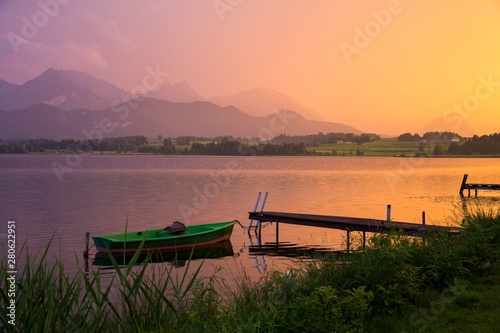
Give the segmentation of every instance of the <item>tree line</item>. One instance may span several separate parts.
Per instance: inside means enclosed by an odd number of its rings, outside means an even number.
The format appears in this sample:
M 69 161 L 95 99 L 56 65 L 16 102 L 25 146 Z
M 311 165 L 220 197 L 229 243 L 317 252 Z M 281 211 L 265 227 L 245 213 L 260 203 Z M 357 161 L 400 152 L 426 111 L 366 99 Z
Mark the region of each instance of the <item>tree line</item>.
M 321 133 L 316 134 L 306 135 L 296 135 L 292 136 L 283 134 L 279 135 L 271 140 L 269 141 L 272 143 L 303 143 L 307 145 L 312 145 L 327 144 L 343 142 L 351 142 L 361 144 L 367 142 L 372 142 L 380 140 L 380 136 L 370 133 L 365 133 L 358 135 L 351 133 L 329 133 L 325 134 Z
M 469 140 L 460 143 L 452 142 L 448 148 L 448 154 L 453 155 L 496 155 L 500 154 L 500 133 L 493 133 L 495 134 L 485 135 L 479 136 L 475 135 Z
M 11 140 L 7 142 L 0 141 L 0 153 L 14 154 L 33 153 L 42 153 L 48 151 L 79 153 L 100 152 L 122 152 L 164 154 L 219 155 L 302 155 L 309 154 L 304 143 L 292 143 L 276 144 L 270 143 L 253 145 L 236 140 L 232 137 L 224 137 L 205 143 L 193 142 L 191 137 L 167 138 L 163 139 L 163 145 L 151 145 L 146 137 L 142 136 L 129 136 L 131 137 L 108 138 L 97 140 L 84 140 L 66 139 L 60 140 L 46 139 L 24 140 Z
M 211 142 L 206 144 L 198 143 L 193 143 L 189 153 L 199 155 L 284 155 L 288 156 L 293 155 L 306 155 L 308 152 L 304 143 L 292 143 L 276 144 L 268 143 L 264 144 L 262 143 L 255 145 L 251 145 L 237 141 L 229 141 L 221 140 L 223 141 Z
M 4 141 L 0 140 L 0 153 L 15 153 L 19 154 L 26 153 L 42 153 L 48 151 L 54 151 L 85 152 L 96 152 L 113 151 L 138 152 L 141 147 L 148 144 L 148 139 L 144 136 L 130 136 L 123 137 L 88 140 L 81 140 L 69 139 L 57 140 L 44 138 L 38 139 L 20 140 L 12 140 Z
M 408 132 L 400 135 L 398 138 L 398 142 L 409 142 L 430 141 L 450 141 L 454 138 L 464 139 L 458 134 L 453 132 L 445 131 L 441 132 L 437 131 L 427 132 L 421 137 L 419 134 L 412 134 Z

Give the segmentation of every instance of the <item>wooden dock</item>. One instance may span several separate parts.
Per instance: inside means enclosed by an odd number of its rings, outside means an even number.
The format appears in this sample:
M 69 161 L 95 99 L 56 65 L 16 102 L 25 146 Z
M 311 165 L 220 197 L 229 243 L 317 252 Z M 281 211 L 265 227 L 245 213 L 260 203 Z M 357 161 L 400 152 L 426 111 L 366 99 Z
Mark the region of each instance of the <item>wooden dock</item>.
M 478 190 L 500 190 L 500 184 L 485 184 L 471 183 L 467 183 L 468 174 L 464 174 L 463 180 L 460 188 L 459 193 L 461 197 L 464 197 L 463 193 L 464 189 L 468 191 L 468 197 L 470 197 L 471 190 L 475 190 L 475 197 L 477 197 Z
M 425 219 L 422 224 L 415 223 L 392 221 L 377 219 L 352 217 L 321 215 L 301 214 L 297 213 L 275 212 L 265 212 L 249 212 L 249 218 L 255 220 L 262 222 L 277 222 L 290 224 L 337 229 L 343 230 L 380 233 L 386 233 L 392 230 L 397 230 L 401 231 L 405 234 L 415 234 L 424 232 L 453 232 L 460 229 L 446 226 L 425 225 Z
M 279 224 L 283 223 L 307 226 L 337 229 L 346 231 L 346 253 L 350 252 L 350 232 L 355 231 L 362 232 L 362 247 L 365 248 L 366 244 L 366 232 L 377 233 L 387 233 L 394 230 L 399 231 L 406 235 L 423 236 L 429 233 L 441 232 L 450 233 L 455 233 L 460 231 L 460 227 L 454 227 L 430 225 L 425 225 L 425 212 L 422 212 L 422 223 L 399 222 L 390 220 L 390 205 L 388 205 L 388 212 L 386 220 L 367 218 L 321 215 L 279 212 L 270 212 L 266 211 L 258 212 L 249 212 L 249 219 L 259 221 L 256 231 L 261 239 L 261 230 L 262 222 L 275 222 L 276 226 L 276 244 L 279 245 Z

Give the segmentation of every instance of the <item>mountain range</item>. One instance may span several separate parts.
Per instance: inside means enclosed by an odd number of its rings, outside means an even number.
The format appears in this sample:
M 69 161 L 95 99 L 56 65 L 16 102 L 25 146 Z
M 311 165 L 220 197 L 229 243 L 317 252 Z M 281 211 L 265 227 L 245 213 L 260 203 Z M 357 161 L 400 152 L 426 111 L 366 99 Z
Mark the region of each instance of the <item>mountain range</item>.
M 225 97 L 216 97 L 206 100 L 185 82 L 176 84 L 164 83 L 158 91 L 149 91 L 146 96 L 130 101 L 130 94 L 117 86 L 78 71 L 48 69 L 37 77 L 21 85 L 16 85 L 3 80 L 0 81 L 0 139 L 19 138 L 72 138 L 109 137 L 136 135 L 173 137 L 186 135 L 210 137 L 228 135 L 239 137 L 257 137 L 268 139 L 280 134 L 298 135 L 322 132 L 348 132 L 358 134 L 362 132 L 348 125 L 317 120 L 319 116 L 287 96 L 269 89 L 260 88 Z M 312 120 L 304 117 L 317 118 Z
M 301 105 L 290 97 L 279 92 L 266 88 L 255 88 L 255 89 L 244 91 L 225 97 L 214 97 L 207 99 L 216 104 L 223 106 L 233 105 L 246 113 L 257 116 L 266 116 L 283 108 L 293 110 L 307 119 L 322 121 L 324 120 L 321 116 L 314 111 Z
M 118 105 L 114 107 L 96 111 L 81 109 L 66 111 L 51 105 L 43 104 L 38 104 L 24 109 L 12 111 L 0 111 L 0 134 L 2 139 L 15 138 L 48 138 L 61 139 L 65 138 L 88 139 L 137 135 L 144 135 L 148 137 L 156 137 L 160 135 L 167 137 L 188 136 L 213 137 L 217 136 L 256 137 L 266 140 L 281 134 L 302 135 L 321 132 L 347 132 L 361 134 L 355 128 L 342 124 L 307 120 L 295 112 L 283 109 L 276 113 L 263 117 L 258 117 L 249 115 L 232 106 L 222 107 L 213 103 L 204 101 L 198 101 L 186 103 L 173 102 L 150 98 L 145 98 L 139 101 L 135 100 Z
M 0 79 L 0 139 L 17 138 L 82 138 L 82 131 L 98 128 L 100 119 L 109 119 L 114 121 L 113 133 L 102 131 L 103 136 L 138 135 L 173 137 L 183 135 L 218 136 L 225 135 L 242 136 L 256 136 L 267 131 L 266 135 L 286 133 L 290 135 L 313 134 L 320 132 L 348 132 L 359 134 L 363 132 L 345 124 L 324 121 L 315 111 L 301 105 L 291 97 L 271 89 L 257 88 L 239 92 L 234 95 L 205 98 L 198 94 L 186 81 L 175 84 L 163 82 L 157 91 L 148 91 L 141 101 L 131 101 L 131 95 L 126 90 L 82 72 L 71 70 L 58 70 L 50 68 L 35 78 L 19 85 Z M 420 129 L 419 133 L 430 131 L 448 131 L 468 135 L 475 132 L 463 117 L 440 117 L 429 122 Z M 288 115 L 295 114 L 294 121 L 286 124 L 286 129 L 276 125 L 276 112 L 284 112 Z M 127 108 L 131 111 L 126 121 L 115 121 L 117 108 Z M 399 135 L 392 135 L 380 135 L 387 137 Z

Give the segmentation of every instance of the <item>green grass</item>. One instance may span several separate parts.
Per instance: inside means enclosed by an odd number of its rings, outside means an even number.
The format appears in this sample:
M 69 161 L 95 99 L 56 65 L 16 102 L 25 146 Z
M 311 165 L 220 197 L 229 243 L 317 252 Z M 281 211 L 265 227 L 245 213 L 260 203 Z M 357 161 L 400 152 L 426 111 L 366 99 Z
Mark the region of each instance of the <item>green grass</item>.
M 381 140 L 373 142 L 368 142 L 361 145 L 354 143 L 324 144 L 317 146 L 308 146 L 307 149 L 319 153 L 331 155 L 333 151 L 336 151 L 337 156 L 347 155 L 346 156 L 356 155 L 358 149 L 363 152 L 363 156 L 414 156 L 418 151 L 418 142 L 398 142 L 396 138 L 382 138 Z M 434 143 L 427 143 L 427 147 L 424 151 L 428 154 L 431 154 L 434 147 Z M 450 143 L 441 143 L 446 150 Z
M 285 271 L 273 271 L 259 281 L 252 281 L 243 274 L 238 277 L 236 290 L 228 291 L 218 269 L 212 276 L 205 278 L 198 276 L 202 263 L 188 276 L 188 269 L 181 273 L 165 266 L 138 262 L 139 250 L 125 268 L 114 261 L 111 281 L 103 284 L 100 272 L 68 274 L 62 262 L 48 256 L 49 244 L 44 252 L 32 258 L 23 247 L 18 255 L 24 255 L 26 264 L 18 270 L 16 278 L 16 326 L 8 325 L 9 317 L 4 309 L 0 314 L 0 324 L 8 332 L 283 332 L 495 332 L 500 318 L 499 304 L 500 290 L 500 217 L 498 208 L 478 208 L 463 211 L 459 221 L 464 230 L 454 235 L 427 235 L 425 243 L 418 237 L 409 237 L 396 232 L 372 237 L 365 250 L 338 257 L 327 257 L 302 263 Z M 0 308 L 5 309 L 10 300 L 7 289 L 3 287 L 0 291 Z M 4 283 L 7 278 L 7 258 L 1 258 L 0 280 Z
M 424 332 L 433 333 L 492 332 L 498 332 L 498 324 L 500 320 L 500 306 L 498 301 L 500 296 L 500 265 L 491 272 L 481 278 L 470 281 L 459 280 L 441 292 L 429 291 L 422 297 L 426 300 L 419 306 L 412 309 L 399 317 L 382 317 L 374 320 L 368 332 Z

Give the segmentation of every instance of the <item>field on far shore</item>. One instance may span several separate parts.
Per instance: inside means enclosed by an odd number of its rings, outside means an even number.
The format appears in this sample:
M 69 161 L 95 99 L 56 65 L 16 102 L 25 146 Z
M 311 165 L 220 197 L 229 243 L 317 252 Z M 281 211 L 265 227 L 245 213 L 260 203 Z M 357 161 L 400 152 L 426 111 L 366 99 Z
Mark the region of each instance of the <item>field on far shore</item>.
M 382 138 L 381 140 L 373 142 L 368 142 L 363 144 L 351 143 L 342 143 L 322 144 L 315 146 L 307 146 L 308 150 L 323 154 L 340 156 L 345 155 L 356 155 L 358 150 L 362 153 L 363 156 L 414 156 L 419 150 L 418 148 L 419 142 L 398 142 L 397 138 Z M 432 154 L 435 144 L 432 142 L 427 142 L 424 151 L 427 154 Z M 451 142 L 441 142 L 442 147 L 447 150 Z

